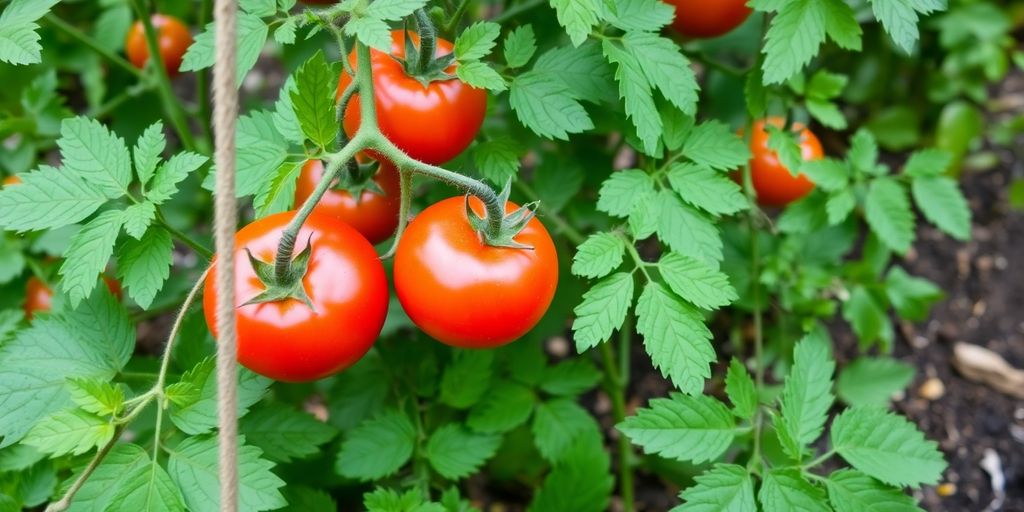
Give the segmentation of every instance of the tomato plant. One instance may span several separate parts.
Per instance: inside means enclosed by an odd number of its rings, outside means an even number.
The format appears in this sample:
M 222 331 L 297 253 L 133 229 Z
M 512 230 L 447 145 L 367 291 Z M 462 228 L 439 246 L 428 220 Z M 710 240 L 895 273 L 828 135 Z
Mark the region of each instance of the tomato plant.
M 0 133 L 0 419 L 0 510 L 218 511 L 220 435 L 231 444 L 231 405 L 217 398 L 232 333 L 217 331 L 216 308 L 231 306 L 236 324 L 238 510 L 633 512 L 644 510 L 981 510 L 989 505 L 976 459 L 934 425 L 961 433 L 963 444 L 1005 449 L 1003 439 L 977 439 L 978 418 L 1005 417 L 1004 402 L 984 402 L 940 417 L 913 379 L 943 376 L 952 395 L 968 384 L 949 372 L 948 319 L 928 315 L 936 303 L 995 305 L 970 282 L 951 287 L 923 258 L 979 233 L 989 238 L 962 251 L 995 246 L 1013 226 L 987 183 L 1014 179 L 1008 162 L 1024 131 L 1019 104 L 996 94 L 1024 63 L 1019 8 L 990 0 L 870 2 L 829 0 L 703 1 L 246 0 L 238 2 L 236 60 L 217 52 L 215 2 L 7 0 L 0 15 Z M 1015 338 L 1014 322 L 992 321 L 978 305 L 971 312 L 987 330 L 956 330 L 956 337 Z M 1003 270 L 1006 251 L 956 272 L 984 282 Z M 236 69 L 237 106 L 211 92 L 225 69 Z M 235 304 L 218 301 L 217 270 L 232 261 Z M 226 219 L 235 251 L 212 252 Z M 932 486 L 954 482 L 972 490 L 942 497 Z M 1015 507 L 1020 491 L 1006 488 L 1004 509 Z M 1007 475 L 1019 469 L 1011 452 L 1003 458 Z
M 325 193 L 315 210 L 333 217 L 355 228 L 372 244 L 377 244 L 391 237 L 397 228 L 399 216 L 400 189 L 398 172 L 391 163 L 381 162 L 373 178 L 376 189 L 363 186 L 358 188 L 355 195 L 349 190 L 331 190 Z M 296 184 L 295 203 L 300 204 L 312 195 L 324 172 L 323 162 L 316 160 L 311 160 L 304 164 Z
M 157 42 L 160 55 L 167 73 L 172 76 L 177 75 L 186 51 L 192 42 L 192 36 L 187 26 L 177 18 L 168 15 L 156 14 L 150 18 L 151 23 L 157 34 Z M 144 67 L 149 59 L 149 50 L 144 26 L 141 21 L 136 21 L 128 32 L 125 41 L 125 52 L 132 64 L 140 69 Z
M 305 259 L 305 272 L 298 284 L 304 291 L 304 295 L 271 302 L 250 302 L 270 290 L 262 279 L 256 261 L 273 262 L 281 233 L 294 215 L 286 212 L 266 217 L 244 227 L 236 235 L 235 267 L 239 362 L 256 373 L 287 382 L 301 382 L 319 379 L 351 366 L 367 352 L 377 338 L 387 313 L 387 284 L 383 268 L 369 243 L 348 225 L 321 214 L 312 214 L 297 235 L 303 244 L 308 244 L 298 258 Z M 214 285 L 217 269 L 215 260 L 205 284 L 204 310 L 208 325 L 216 337 L 215 311 L 218 297 Z
M 487 246 L 469 223 L 463 198 L 453 197 L 432 205 L 418 215 L 404 232 L 395 255 L 394 276 L 396 293 L 405 311 L 419 328 L 437 340 L 450 345 L 465 348 L 494 348 L 518 339 L 528 332 L 542 317 L 552 300 L 558 280 L 557 255 L 549 234 L 536 218 L 531 218 L 512 240 L 530 249 Z M 483 214 L 482 203 L 472 199 L 468 204 L 478 215 Z M 509 202 L 506 207 L 510 214 L 519 207 Z

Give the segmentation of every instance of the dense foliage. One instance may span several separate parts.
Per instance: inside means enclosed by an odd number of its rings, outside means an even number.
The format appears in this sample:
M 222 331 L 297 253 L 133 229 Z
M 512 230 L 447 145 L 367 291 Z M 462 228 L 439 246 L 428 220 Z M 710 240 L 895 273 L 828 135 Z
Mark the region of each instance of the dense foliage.
M 947 464 L 937 445 L 888 407 L 915 369 L 888 356 L 897 340 L 894 322 L 923 320 L 943 291 L 899 265 L 925 221 L 959 241 L 971 238 L 971 213 L 957 183 L 961 169 L 987 165 L 982 143 L 999 145 L 1024 129 L 1020 118 L 986 127 L 982 115 L 987 86 L 1024 61 L 1009 35 L 1024 19 L 1020 7 L 973 0 L 675 0 L 367 0 L 325 1 L 239 0 L 238 81 L 244 96 L 237 134 L 237 193 L 244 221 L 237 238 L 241 510 L 470 511 L 501 495 L 537 512 L 634 510 L 636 475 L 656 475 L 666 488 L 681 488 L 679 511 L 920 510 L 907 490 L 938 483 Z M 0 510 L 218 510 L 213 308 L 210 74 L 215 51 L 209 0 L 12 0 L 0 3 L 0 109 L 0 176 L 0 284 Z M 859 342 L 859 357 L 838 368 L 830 332 L 850 328 Z M 664 397 L 635 390 L 631 374 L 650 365 L 666 380 Z

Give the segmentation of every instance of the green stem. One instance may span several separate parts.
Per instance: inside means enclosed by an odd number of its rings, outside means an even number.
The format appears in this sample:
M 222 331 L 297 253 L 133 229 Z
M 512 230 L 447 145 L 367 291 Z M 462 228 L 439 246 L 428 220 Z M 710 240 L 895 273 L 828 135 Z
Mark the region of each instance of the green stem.
M 540 6 L 548 3 L 547 0 L 527 0 L 527 1 L 519 4 L 509 9 L 502 12 L 490 20 L 495 23 L 502 24 L 521 14 Z
M 406 227 L 411 206 L 412 184 L 412 174 L 399 168 L 400 184 L 400 195 L 399 222 L 395 232 L 393 243 L 387 252 L 380 259 L 387 259 L 393 257 L 397 249 L 398 243 L 402 236 Z
M 188 246 L 207 261 L 213 258 L 213 252 L 184 233 L 170 225 L 164 218 L 162 214 L 158 211 L 156 217 L 158 224 L 165 229 L 176 239 Z
M 105 457 L 113 448 L 125 430 L 125 425 L 117 427 L 111 439 L 101 448 L 68 490 L 58 501 L 50 503 L 46 508 L 44 512 L 65 512 L 70 506 L 73 498 L 100 464 Z
M 104 47 L 97 41 L 77 28 L 67 23 L 52 13 L 48 13 L 44 17 L 51 25 L 78 41 L 108 60 L 112 63 L 138 78 L 143 78 L 142 72 L 125 59 Z
M 419 38 L 419 57 L 417 63 L 417 72 L 424 75 L 433 62 L 435 53 L 436 41 L 436 30 L 425 9 L 420 8 L 415 11 L 415 17 L 417 25 Z
M 644 275 L 647 280 L 651 281 L 652 279 L 647 269 L 647 263 L 640 256 L 634 245 L 633 241 L 625 238 L 624 242 L 628 252 L 633 260 L 636 266 Z
M 516 180 L 513 185 L 532 201 L 538 201 L 539 203 L 539 210 L 545 219 L 551 220 L 555 225 L 559 232 L 576 245 L 582 244 L 586 237 L 576 229 L 557 213 L 545 207 L 543 202 L 540 202 L 538 194 L 527 184 L 521 180 Z
M 807 469 L 817 466 L 829 459 L 836 454 L 836 450 L 831 449 L 819 457 L 803 465 L 802 468 L 806 470 Z
M 159 50 L 158 35 L 152 24 L 149 14 L 143 7 L 141 0 L 132 0 L 132 5 L 144 29 L 149 57 L 147 65 L 156 73 L 158 90 L 160 94 L 164 109 L 184 148 L 191 151 L 195 151 L 196 145 L 188 126 L 186 117 L 183 108 L 171 89 L 170 78 Z
M 87 116 L 94 118 L 102 118 L 127 101 L 138 96 L 152 88 L 152 84 L 143 82 L 126 89 L 116 96 L 112 98 L 102 105 L 86 113 Z
M 457 8 L 443 28 L 443 33 L 450 36 L 454 34 L 455 31 L 458 27 L 469 6 L 471 0 L 461 0 Z
M 626 416 L 625 397 L 628 386 L 628 376 L 624 377 L 620 365 L 628 366 L 629 351 L 632 329 L 630 325 L 630 320 L 628 316 L 620 331 L 619 346 L 620 361 L 616 362 L 611 340 L 601 344 L 601 352 L 607 378 L 606 389 L 612 401 L 613 415 L 616 425 L 624 421 Z M 624 512 L 634 512 L 635 491 L 632 459 L 634 455 L 632 445 L 626 436 L 620 435 L 617 441 L 619 456 L 619 480 L 620 496 L 624 506 Z

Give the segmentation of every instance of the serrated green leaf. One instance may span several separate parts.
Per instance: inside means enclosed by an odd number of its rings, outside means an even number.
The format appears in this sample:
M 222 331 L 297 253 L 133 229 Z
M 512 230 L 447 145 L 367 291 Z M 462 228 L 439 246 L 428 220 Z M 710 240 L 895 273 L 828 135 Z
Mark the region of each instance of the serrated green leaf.
M 256 211 L 256 218 L 262 218 L 272 214 L 288 211 L 293 208 L 295 200 L 295 194 L 298 179 L 304 166 L 304 162 L 298 161 L 286 161 L 277 169 L 271 180 L 267 181 L 256 194 L 252 204 Z
M 416 10 L 426 5 L 426 0 L 376 0 L 369 4 L 366 10 L 366 15 L 386 21 L 392 21 L 399 20 L 410 15 Z
M 113 252 L 114 244 L 121 229 L 124 218 L 121 211 L 109 210 L 101 213 L 83 227 L 72 239 L 59 272 L 61 276 L 60 289 L 67 295 L 72 306 L 77 306 L 80 302 L 91 294 L 97 283 L 99 274 L 104 270 Z
M 506 37 L 503 46 L 504 57 L 508 67 L 513 69 L 521 67 L 525 65 L 531 60 L 537 49 L 536 40 L 532 26 L 528 24 L 516 28 L 510 32 Z
M 726 176 L 709 168 L 698 164 L 680 163 L 672 166 L 668 174 L 669 181 L 672 187 L 684 201 L 696 207 L 716 215 L 726 215 L 735 213 L 746 209 L 749 203 L 741 188 L 737 183 Z
M 864 173 L 868 172 L 875 167 L 878 159 L 878 145 L 873 135 L 869 130 L 862 128 L 857 131 L 851 139 L 851 143 L 850 148 L 847 153 L 847 158 L 853 169 Z
M 447 424 L 437 429 L 430 437 L 426 446 L 426 456 L 432 467 L 442 476 L 451 480 L 461 479 L 477 471 L 486 460 L 493 456 L 501 442 L 501 436 L 495 435 L 472 433 L 459 424 Z
M 908 159 L 903 168 L 903 173 L 914 178 L 934 177 L 943 175 L 952 163 L 952 156 L 946 150 L 930 148 L 914 152 Z
M 891 512 L 924 512 L 915 503 L 913 498 L 905 494 L 899 489 L 889 487 L 858 471 L 843 469 L 832 473 L 825 482 L 830 502 L 835 512 L 868 512 L 874 510 L 885 510 Z
M 151 125 L 139 136 L 133 149 L 133 154 L 136 174 L 140 183 L 145 187 L 153 175 L 159 162 L 166 145 L 166 141 L 163 131 L 163 125 L 160 120 Z
M 71 173 L 47 166 L 41 166 L 37 171 L 20 175 L 22 183 L 15 187 L 3 187 L 0 191 L 0 227 L 8 230 L 25 231 L 57 228 L 82 221 L 93 213 L 108 200 L 104 192 Z
M 919 14 L 926 15 L 936 11 L 945 10 L 946 2 L 921 1 L 913 0 L 869 0 L 875 16 L 882 24 L 886 31 L 897 45 L 907 54 L 911 53 L 919 36 L 917 25 Z
M 486 141 L 478 144 L 473 148 L 472 153 L 474 163 L 482 175 L 494 184 L 503 187 L 510 179 L 515 180 L 520 169 L 520 155 L 524 152 L 519 143 L 510 138 L 500 138 Z
M 955 181 L 946 177 L 924 177 L 914 179 L 911 186 L 912 193 L 915 202 L 926 218 L 944 232 L 957 239 L 966 241 L 970 239 L 971 225 L 971 212 L 966 200 Z
M 800 461 L 804 447 L 814 442 L 821 434 L 834 398 L 831 392 L 835 363 L 830 356 L 828 345 L 811 336 L 807 336 L 794 347 L 793 365 L 785 380 L 781 400 L 781 427 L 787 431 L 788 438 L 797 444 L 784 447 L 791 457 Z
M 171 406 L 169 416 L 176 427 L 188 434 L 196 435 L 208 432 L 217 426 L 217 389 L 214 371 L 215 364 L 213 358 L 207 358 L 182 376 L 181 381 L 187 382 L 200 389 L 199 399 L 194 402 L 186 404 L 175 404 Z M 238 367 L 238 418 L 244 417 L 250 407 L 263 397 L 271 383 L 270 379 L 260 376 L 245 368 Z
M 145 201 L 128 206 L 123 212 L 123 223 L 126 234 L 136 239 L 140 239 L 155 218 L 156 212 L 156 208 L 154 204 L 148 201 Z
M 592 235 L 579 245 L 573 258 L 572 273 L 578 276 L 590 278 L 598 278 L 606 276 L 620 266 L 625 252 L 625 242 L 620 238 L 608 232 L 600 232 Z
M 576 316 L 572 326 L 577 351 L 581 353 L 609 339 L 613 332 L 621 327 L 632 301 L 634 290 L 634 278 L 630 273 L 620 272 L 601 280 L 583 295 L 583 301 L 573 310 Z
M 874 358 L 862 357 L 855 360 L 840 372 L 837 382 L 836 387 L 838 397 L 848 404 L 855 407 L 864 406 L 884 406 L 888 404 L 895 394 L 905 389 L 913 379 L 915 371 L 914 367 L 891 358 Z
M 477 402 L 487 390 L 493 373 L 492 367 L 494 356 L 493 351 L 465 350 L 459 350 L 454 352 L 452 361 L 445 369 L 440 386 L 440 401 L 455 408 L 464 409 L 468 408 Z
M 892 306 L 902 318 L 915 321 L 922 321 L 926 319 L 932 305 L 945 297 L 945 293 L 937 285 L 926 279 L 912 276 L 908 274 L 901 267 L 893 267 L 889 272 L 885 280 L 886 294 Z
M 641 446 L 645 453 L 696 463 L 713 460 L 723 453 L 731 443 L 736 433 L 735 418 L 726 406 L 714 398 L 704 395 L 689 396 L 674 392 L 669 399 L 652 399 L 648 408 L 638 410 L 636 415 L 628 417 L 615 427 L 631 439 L 633 443 Z
M 877 408 L 853 408 L 845 411 L 834 420 L 831 432 L 831 442 L 834 449 L 857 470 L 891 485 L 917 487 L 923 484 L 935 484 L 947 466 L 935 442 L 926 440 L 913 424 L 903 418 Z
M 41 48 L 39 44 L 40 36 L 35 32 L 39 27 L 35 22 L 49 11 L 58 0 L 13 0 L 0 15 L 0 60 L 14 65 L 32 64 L 41 62 Z
M 616 66 L 615 78 L 618 83 L 619 97 L 624 103 L 625 113 L 636 129 L 637 138 L 642 142 L 644 153 L 654 154 L 663 129 L 661 119 L 653 97 L 653 85 L 649 82 L 645 68 L 645 62 L 609 38 L 602 41 L 602 50 L 607 60 Z
M 555 48 L 546 52 L 539 57 L 533 66 L 532 71 L 560 82 L 568 88 L 582 100 L 594 103 L 616 101 L 617 95 L 611 66 L 605 59 L 599 44 L 591 42 L 578 47 L 567 46 Z
M 698 310 L 678 300 L 660 284 L 648 283 L 639 299 L 636 307 L 637 321 L 637 331 L 644 337 L 644 345 L 655 367 L 666 377 L 670 377 L 674 385 L 686 394 L 701 394 L 705 380 L 710 376 L 710 364 L 717 357 L 710 341 L 712 336 Z
M 695 113 L 699 87 L 689 61 L 681 52 L 679 46 L 669 39 L 650 32 L 633 31 L 626 33 L 622 40 L 625 49 L 643 64 L 642 68 L 648 83 L 657 88 L 669 102 L 683 112 L 689 114 Z M 655 2 L 649 3 L 653 6 L 659 5 Z
M 595 431 L 590 431 L 585 434 L 577 437 L 564 451 L 560 460 L 555 463 L 553 468 L 535 494 L 533 500 L 528 508 L 528 512 L 601 512 L 607 510 L 614 480 L 610 473 L 610 457 L 603 448 L 600 434 Z
M 251 411 L 240 421 L 239 430 L 246 438 L 248 443 L 261 449 L 267 459 L 277 462 L 289 462 L 293 459 L 302 459 L 319 452 L 320 446 L 328 442 L 337 434 L 337 428 L 318 420 L 309 414 L 285 406 L 269 404 Z
M 327 148 L 337 137 L 339 126 L 336 120 L 336 94 L 338 75 L 336 69 L 328 64 L 322 52 L 318 51 L 304 63 L 295 73 L 295 88 L 289 92 L 294 113 L 306 138 L 321 148 Z
M 756 411 L 758 403 L 758 397 L 753 380 L 746 368 L 738 359 L 733 358 L 730 363 L 725 380 L 725 390 L 733 406 L 734 413 L 741 418 L 750 419 Z
M 142 512 L 159 511 L 174 512 L 186 510 L 181 491 L 165 470 L 156 461 L 131 469 L 125 476 L 122 484 L 115 493 L 111 501 L 124 510 L 133 510 Z
M 146 192 L 146 198 L 158 205 L 168 200 L 177 192 L 178 184 L 207 162 L 208 158 L 200 154 L 189 152 L 182 152 L 173 156 L 163 164 L 159 166 Z
M 72 378 L 68 380 L 68 387 L 72 400 L 85 411 L 102 416 L 114 415 L 120 412 L 123 407 L 125 397 L 123 388 L 114 385 L 108 382 L 96 379 Z
M 826 41 L 826 35 L 842 47 L 859 50 L 861 31 L 851 8 L 840 0 L 794 0 L 789 2 L 773 4 L 773 10 L 778 10 L 766 35 L 766 42 L 763 49 L 765 56 L 762 68 L 764 84 L 774 84 L 783 82 L 801 70 L 818 52 L 822 43 Z
M 491 53 L 496 44 L 502 28 L 497 23 L 482 21 L 478 21 L 462 31 L 456 39 L 454 45 L 454 53 L 460 64 L 466 62 L 482 59 Z
M 395 411 L 388 411 L 370 420 L 366 420 L 349 433 L 341 446 L 335 465 L 336 470 L 343 476 L 364 480 L 378 479 L 396 473 L 409 459 L 413 453 L 416 431 L 411 421 L 402 413 Z
M 857 200 L 854 192 L 850 189 L 845 189 L 837 193 L 830 195 L 825 206 L 829 225 L 837 225 L 845 221 L 855 208 Z
M 552 0 L 551 5 L 556 11 L 558 23 L 565 28 L 574 46 L 579 46 L 587 39 L 592 27 L 598 22 L 598 3 L 594 0 Z
M 61 137 L 57 142 L 61 152 L 62 164 L 62 171 L 78 176 L 104 192 L 108 198 L 117 198 L 127 193 L 127 188 L 132 178 L 131 159 L 128 149 L 123 140 L 97 121 L 82 117 L 77 117 L 64 120 L 61 125 Z
M 540 73 L 536 71 L 528 71 L 516 77 L 511 84 L 509 101 L 519 120 L 533 132 L 542 137 L 564 140 L 568 140 L 568 134 L 582 132 L 593 128 L 593 122 L 580 103 L 577 94 L 562 81 L 547 74 Z
M 808 98 L 805 103 L 808 113 L 826 127 L 836 130 L 843 130 L 847 128 L 848 124 L 845 116 L 837 104 L 829 101 Z
M 758 500 L 764 510 L 784 510 L 798 512 L 831 512 L 827 505 L 824 491 L 812 485 L 803 478 L 799 471 L 791 469 L 776 469 L 765 473 L 763 483 L 758 494 Z
M 642 170 L 630 169 L 615 172 L 601 184 L 596 209 L 617 217 L 626 217 L 633 211 L 634 207 L 646 197 L 654 194 L 654 180 Z
M 125 239 L 120 245 L 117 252 L 118 268 L 118 275 L 131 298 L 143 309 L 147 309 L 168 278 L 173 260 L 173 242 L 169 233 L 159 226 L 153 226 L 145 232 L 139 240 Z
M 486 63 L 479 61 L 460 62 L 456 69 L 456 73 L 459 79 L 467 84 L 477 88 L 486 89 L 495 92 L 500 92 L 508 89 L 508 85 L 500 74 Z
M 844 319 L 849 322 L 862 344 L 867 345 L 885 336 L 884 332 L 886 328 L 890 328 L 885 310 L 864 286 L 859 285 L 853 288 L 848 299 L 844 302 L 842 314 Z
M 675 10 L 672 5 L 656 0 L 621 0 L 614 2 L 603 2 L 604 12 L 602 17 L 614 26 L 628 32 L 637 31 L 657 32 L 663 27 L 671 23 Z
M 562 362 L 554 366 L 547 367 L 544 372 L 539 387 L 544 391 L 554 395 L 577 396 L 595 387 L 601 379 L 601 375 L 591 363 L 584 359 L 576 359 Z
M 336 377 L 335 384 L 327 395 L 327 402 L 330 423 L 342 429 L 348 430 L 382 410 L 390 389 L 386 365 L 376 352 L 372 350 L 354 365 Z
M 297 22 L 295 18 L 289 17 L 276 28 L 273 34 L 274 40 L 283 45 L 287 45 L 294 44 L 296 39 Z
M 659 259 L 658 266 L 659 270 L 664 280 L 675 293 L 684 299 L 702 309 L 712 310 L 730 304 L 739 297 L 724 273 L 698 260 L 676 252 L 671 252 Z
M 244 11 L 258 16 L 265 17 L 275 15 L 277 4 L 276 0 L 239 0 L 239 5 Z
M 751 512 L 756 510 L 756 504 L 754 494 L 754 484 L 745 467 L 730 464 L 718 464 L 695 478 L 696 484 L 680 493 L 680 497 L 685 503 L 675 508 L 670 512 Z
M 656 204 L 659 212 L 657 229 L 658 237 L 674 251 L 688 255 L 716 269 L 723 256 L 722 241 L 717 228 L 704 214 L 683 203 L 677 194 L 663 189 L 655 198 Z
M 346 22 L 344 30 L 347 35 L 353 36 L 365 45 L 383 52 L 389 52 L 392 45 L 392 38 L 389 26 L 383 21 L 377 18 L 371 17 L 357 17 Z
M 237 42 L 236 83 L 240 87 L 248 72 L 253 68 L 267 39 L 269 29 L 266 23 L 258 16 L 243 12 L 238 14 L 237 25 Z M 215 47 L 214 24 L 209 22 L 203 32 L 195 36 L 193 43 L 188 49 L 183 58 L 180 71 L 196 71 L 213 66 L 215 59 Z
M 166 449 L 170 455 L 167 468 L 172 479 L 180 488 L 188 509 L 194 512 L 215 512 L 220 510 L 219 500 L 218 457 L 219 449 L 216 437 L 211 435 L 188 437 L 173 448 Z M 286 484 L 272 472 L 273 464 L 261 457 L 262 451 L 257 447 L 245 445 L 245 438 L 240 438 L 237 454 L 239 510 L 255 511 L 272 510 L 287 505 L 280 490 Z
M 499 433 L 506 432 L 525 423 L 532 413 L 536 397 L 530 389 L 524 386 L 513 382 L 502 381 L 493 385 L 488 391 L 473 407 L 470 411 L 467 420 L 467 425 L 475 431 L 486 433 Z
M 880 178 L 873 181 L 869 188 L 865 204 L 865 216 L 871 229 L 887 247 L 898 253 L 903 254 L 908 251 L 915 237 L 913 212 L 905 190 L 898 182 L 890 178 Z
M 575 440 L 584 435 L 596 432 L 597 424 L 591 415 L 573 400 L 561 398 L 539 404 L 535 410 L 532 428 L 536 445 L 541 455 L 548 461 L 555 462 L 560 460 Z
M 844 162 L 829 158 L 824 158 L 818 160 L 806 161 L 800 167 L 800 171 L 809 177 L 812 182 L 819 187 L 829 192 L 842 190 L 848 186 L 848 170 Z
M 115 427 L 111 421 L 80 409 L 68 409 L 59 412 L 40 421 L 27 433 L 22 442 L 37 449 L 42 452 L 57 456 L 69 454 L 78 455 L 85 453 L 96 447 L 106 444 L 114 435 Z

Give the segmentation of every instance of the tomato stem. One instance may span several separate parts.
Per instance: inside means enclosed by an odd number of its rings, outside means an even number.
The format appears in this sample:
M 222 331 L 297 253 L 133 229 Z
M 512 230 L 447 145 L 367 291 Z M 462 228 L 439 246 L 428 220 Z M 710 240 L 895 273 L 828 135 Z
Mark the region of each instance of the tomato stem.
M 415 11 L 415 16 L 419 38 L 419 57 L 417 61 L 417 72 L 420 74 L 426 74 L 434 60 L 437 34 L 433 23 L 430 19 L 425 9 L 421 8 Z
M 387 252 L 380 259 L 387 259 L 393 257 L 397 249 L 398 243 L 405 229 L 408 222 L 408 218 L 411 205 L 412 189 L 412 174 L 399 168 L 400 190 L 399 222 L 396 229 L 393 242 Z
M 62 32 L 83 44 L 87 47 L 137 78 L 143 78 L 143 73 L 124 58 L 109 50 L 100 44 L 94 39 L 77 28 L 71 25 L 52 13 L 48 13 L 44 17 L 49 23 Z

